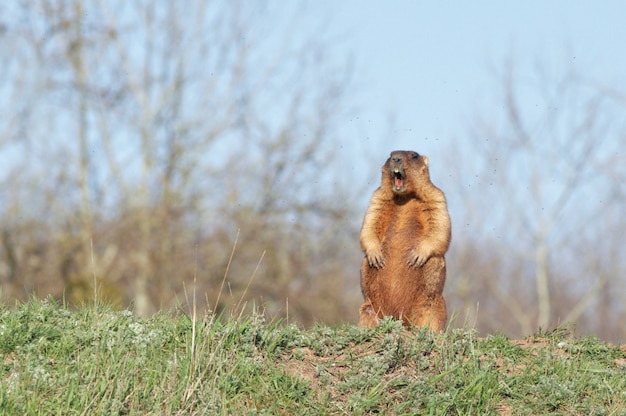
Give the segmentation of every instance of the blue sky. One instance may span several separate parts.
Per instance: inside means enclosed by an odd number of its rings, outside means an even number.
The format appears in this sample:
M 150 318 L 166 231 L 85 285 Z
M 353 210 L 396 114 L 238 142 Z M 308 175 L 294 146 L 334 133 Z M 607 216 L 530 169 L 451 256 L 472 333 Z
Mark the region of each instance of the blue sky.
M 348 97 L 355 109 L 353 118 L 343 120 L 340 146 L 341 160 L 352 160 L 355 148 L 368 156 L 362 164 L 348 167 L 359 175 L 359 183 L 366 183 L 369 191 L 379 180 L 379 169 L 390 151 L 396 149 L 412 149 L 429 156 L 435 183 L 442 177 L 443 158 L 455 139 L 467 135 L 475 117 L 496 114 L 501 106 L 497 95 L 501 86 L 498 74 L 507 58 L 513 58 L 522 72 L 532 73 L 534 62 L 539 62 L 557 75 L 573 65 L 583 74 L 626 91 L 626 3 L 619 1 L 530 1 L 520 2 L 470 1 L 442 1 L 306 0 L 302 3 L 273 2 L 269 18 L 260 28 L 276 25 L 280 36 L 283 21 L 299 13 L 288 36 L 301 34 L 306 39 L 312 30 L 298 30 L 303 20 L 319 30 L 321 37 L 332 40 L 331 50 L 339 60 L 350 56 L 354 74 Z M 522 97 L 522 105 L 532 109 L 533 97 Z M 363 207 L 367 203 L 368 193 L 362 200 Z
M 326 16 L 329 30 L 336 33 L 340 49 L 353 56 L 357 92 L 355 102 L 366 122 L 359 125 L 360 130 L 350 134 L 367 141 L 366 145 L 371 154 L 380 154 L 381 164 L 389 151 L 398 148 L 411 148 L 426 154 L 436 154 L 445 150 L 446 143 L 453 137 L 466 135 L 474 116 L 488 114 L 497 109 L 498 74 L 507 58 L 515 59 L 522 75 L 538 62 L 554 74 L 565 73 L 571 64 L 586 76 L 623 88 L 626 84 L 626 3 L 618 1 L 543 1 L 503 2 L 487 1 L 457 2 L 393 1 L 327 1 L 308 5 L 306 12 Z M 532 97 L 522 98 L 522 105 L 532 106 Z M 389 116 L 394 118 L 393 131 L 389 131 Z

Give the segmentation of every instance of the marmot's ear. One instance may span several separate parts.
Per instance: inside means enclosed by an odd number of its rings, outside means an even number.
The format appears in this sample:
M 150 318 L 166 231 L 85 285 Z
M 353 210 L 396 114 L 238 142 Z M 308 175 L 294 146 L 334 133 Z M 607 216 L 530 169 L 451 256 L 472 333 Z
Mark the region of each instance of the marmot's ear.
M 428 160 L 427 156 L 422 155 L 423 161 L 426 166 L 428 166 Z

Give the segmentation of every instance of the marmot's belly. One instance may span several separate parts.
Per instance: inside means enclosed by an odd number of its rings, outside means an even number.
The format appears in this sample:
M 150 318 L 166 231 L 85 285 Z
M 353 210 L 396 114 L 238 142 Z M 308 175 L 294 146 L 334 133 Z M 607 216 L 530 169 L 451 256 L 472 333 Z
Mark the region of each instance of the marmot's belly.
M 410 270 L 406 264 L 402 267 L 392 267 L 396 265 L 387 263 L 383 269 L 378 269 L 372 268 L 365 264 L 363 273 L 365 294 L 371 301 L 376 311 L 382 312 L 382 315 L 390 315 L 398 318 L 408 312 L 420 298 L 420 294 L 424 292 L 423 287 L 423 277 L 421 271 L 416 269 Z
M 445 260 L 441 258 L 431 258 L 424 266 L 416 268 L 408 266 L 407 261 L 402 255 L 394 258 L 387 257 L 384 269 L 378 269 L 370 267 L 365 259 L 362 272 L 364 295 L 368 298 L 379 315 L 388 315 L 399 318 L 408 314 L 420 304 L 437 295 L 441 295 L 445 278 Z

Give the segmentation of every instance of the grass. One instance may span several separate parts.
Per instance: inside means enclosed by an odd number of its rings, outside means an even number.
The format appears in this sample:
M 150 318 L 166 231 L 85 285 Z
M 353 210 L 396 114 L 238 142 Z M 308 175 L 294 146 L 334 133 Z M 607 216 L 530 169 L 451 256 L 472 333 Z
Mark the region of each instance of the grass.
M 440 336 L 424 331 L 406 331 L 396 322 L 386 319 L 377 329 L 365 330 L 349 325 L 338 327 L 318 326 L 305 331 L 297 326 L 265 321 L 261 315 L 222 320 L 212 315 L 200 317 L 165 312 L 149 318 L 138 318 L 128 311 L 115 311 L 105 306 L 90 306 L 71 311 L 50 300 L 33 300 L 10 309 L 0 304 L 0 414 L 119 415 L 188 415 L 227 414 L 332 415 L 336 414 L 529 415 L 549 414 L 626 415 L 626 349 L 610 345 L 593 338 L 576 338 L 563 329 L 515 341 L 500 335 L 479 338 L 470 330 L 450 330 Z

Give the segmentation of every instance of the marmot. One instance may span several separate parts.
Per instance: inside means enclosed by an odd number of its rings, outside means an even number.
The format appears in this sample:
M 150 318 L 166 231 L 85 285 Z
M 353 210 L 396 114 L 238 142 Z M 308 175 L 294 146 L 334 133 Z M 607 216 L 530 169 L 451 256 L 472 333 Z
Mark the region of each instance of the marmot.
M 374 192 L 364 218 L 360 234 L 360 245 L 365 254 L 361 270 L 361 286 L 365 301 L 360 308 L 359 327 L 375 326 L 383 316 L 392 316 L 403 321 L 404 325 L 426 327 L 438 332 L 445 329 L 447 314 L 445 301 L 442 294 L 446 276 L 445 254 L 451 241 L 451 225 L 444 193 L 431 182 L 428 167 L 428 158 L 413 151 L 394 151 L 383 166 L 381 186 Z

